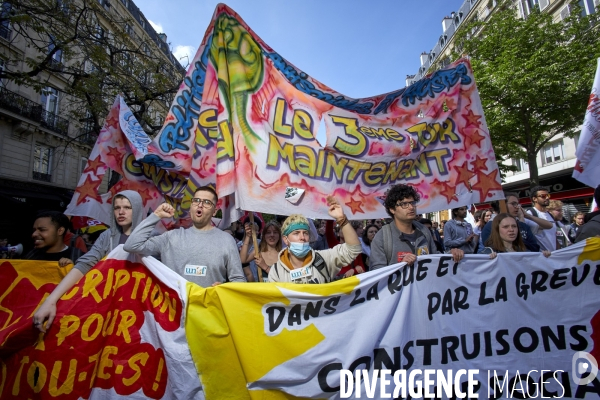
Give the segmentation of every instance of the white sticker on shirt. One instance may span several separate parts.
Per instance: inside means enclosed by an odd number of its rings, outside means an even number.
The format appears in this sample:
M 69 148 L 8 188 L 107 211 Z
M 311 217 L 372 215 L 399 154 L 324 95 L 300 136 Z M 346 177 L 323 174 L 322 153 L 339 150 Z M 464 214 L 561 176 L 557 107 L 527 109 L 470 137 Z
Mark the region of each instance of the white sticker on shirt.
M 308 266 L 290 271 L 291 279 L 292 280 L 296 280 L 304 278 L 308 278 L 312 276 L 312 266 Z
M 190 265 L 189 264 L 184 267 L 184 275 L 195 276 L 206 276 L 207 272 L 207 266 L 204 266 Z

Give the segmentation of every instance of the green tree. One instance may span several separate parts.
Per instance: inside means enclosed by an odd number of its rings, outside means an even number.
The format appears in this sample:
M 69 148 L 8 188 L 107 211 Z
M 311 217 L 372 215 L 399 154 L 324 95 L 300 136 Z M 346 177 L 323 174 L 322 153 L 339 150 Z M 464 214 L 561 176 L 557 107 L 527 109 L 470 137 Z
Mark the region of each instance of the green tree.
M 81 134 L 98 133 L 116 95 L 121 93 L 146 132 L 151 135 L 156 134 L 163 124 L 151 110 L 167 110 L 186 71 L 170 53 L 168 44 L 159 41 L 158 46 L 147 34 L 136 34 L 132 28 L 136 23 L 129 13 L 120 12 L 106 0 L 16 0 L 2 2 L 0 13 L 0 36 L 8 40 L 8 47 L 29 49 L 22 55 L 16 52 L 3 52 L 4 68 L 0 72 L 0 79 L 33 88 L 40 94 L 54 76 L 68 83 L 59 89 L 68 97 L 67 108 L 61 111 L 71 122 L 76 121 L 82 128 Z
M 535 11 L 524 19 L 519 17 L 511 2 L 506 1 L 499 3 L 498 8 L 486 21 L 479 21 L 465 25 L 457 34 L 454 58 L 466 53 L 470 57 L 495 152 L 499 161 L 515 158 L 525 159 L 529 164 L 531 184 L 539 184 L 536 158 L 538 153 L 548 142 L 561 133 L 571 137 L 577 133 L 583 120 L 596 68 L 597 59 L 600 55 L 600 44 L 598 26 L 598 14 L 583 17 L 579 8 L 573 3 L 570 17 L 563 21 L 554 22 L 551 14 Z

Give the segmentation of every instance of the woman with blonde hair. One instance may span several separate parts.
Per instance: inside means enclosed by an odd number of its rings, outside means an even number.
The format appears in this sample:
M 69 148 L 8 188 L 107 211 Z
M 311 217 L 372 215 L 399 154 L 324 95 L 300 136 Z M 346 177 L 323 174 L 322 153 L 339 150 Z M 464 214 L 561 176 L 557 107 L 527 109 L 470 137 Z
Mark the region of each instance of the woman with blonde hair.
M 279 252 L 278 260 L 271 268 L 267 269 L 269 282 L 316 283 L 326 283 L 332 281 L 343 266 L 350 264 L 360 254 L 362 249 L 355 229 L 351 226 L 338 201 L 333 196 L 328 196 L 327 200 L 329 215 L 336 220 L 345 238 L 345 243 L 326 250 L 313 250 L 310 246 L 309 224 L 307 219 L 299 214 L 290 215 L 284 222 L 282 226 L 282 232 L 283 240 L 287 247 Z
M 259 245 L 259 253 L 257 254 L 251 246 L 250 242 L 252 235 L 251 227 L 249 223 L 245 224 L 245 235 L 242 246 L 240 250 L 240 256 L 242 263 L 254 262 L 257 268 L 261 268 L 262 272 L 263 280 L 266 281 L 270 267 L 274 265 L 278 260 L 278 255 L 282 248 L 282 242 L 281 227 L 276 220 L 271 220 L 265 224 L 263 231 L 262 238 Z

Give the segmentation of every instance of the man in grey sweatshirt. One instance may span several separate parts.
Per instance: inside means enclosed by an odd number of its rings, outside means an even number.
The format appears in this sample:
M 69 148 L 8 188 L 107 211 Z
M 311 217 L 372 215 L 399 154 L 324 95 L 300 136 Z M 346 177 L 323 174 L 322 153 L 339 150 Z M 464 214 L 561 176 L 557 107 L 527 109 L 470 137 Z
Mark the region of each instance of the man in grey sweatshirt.
M 187 229 L 181 228 L 169 231 L 158 236 L 150 237 L 156 224 L 163 218 L 172 218 L 174 214 L 174 207 L 164 202 L 134 230 L 126 242 L 124 248 L 127 252 L 145 255 L 160 256 L 162 263 L 188 280 L 204 287 L 214 286 L 227 281 L 232 282 L 246 282 L 237 246 L 232 236 L 211 225 L 211 219 L 216 213 L 217 194 L 211 187 L 202 187 L 197 189 L 192 200 L 190 211 L 193 226 Z

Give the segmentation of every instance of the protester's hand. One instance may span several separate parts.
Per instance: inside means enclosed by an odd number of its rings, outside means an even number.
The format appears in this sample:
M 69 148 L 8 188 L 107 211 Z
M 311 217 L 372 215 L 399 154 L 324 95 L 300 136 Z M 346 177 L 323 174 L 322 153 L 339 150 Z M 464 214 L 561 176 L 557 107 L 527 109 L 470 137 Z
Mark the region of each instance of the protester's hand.
M 68 258 L 64 257 L 58 261 L 58 263 L 60 267 L 64 267 L 70 264 L 74 264 L 72 260 Z
M 452 255 L 454 262 L 460 262 L 464 257 L 464 252 L 463 250 L 454 248 L 455 249 L 451 249 L 450 254 Z
M 543 250 L 542 253 L 546 258 L 550 257 L 551 253 L 551 251 L 547 250 Z
M 344 213 L 342 208 L 338 201 L 335 197 L 331 196 L 327 196 L 327 204 L 329 208 L 328 211 L 329 215 L 336 220 L 340 220 L 340 219 L 344 218 Z
M 365 272 L 363 268 L 360 266 L 356 266 L 355 269 L 357 274 L 360 274 Z
M 493 252 L 489 254 L 489 258 L 491 259 L 495 259 L 497 257 L 497 253 L 495 252 Z
M 467 242 L 469 243 L 473 240 L 476 235 L 477 234 L 472 233 L 474 234 L 469 235 L 466 239 Z
M 210 286 L 215 287 L 222 284 L 222 282 L 215 282 Z
M 162 203 L 162 204 L 158 206 L 156 210 L 154 212 L 155 215 L 162 219 L 163 218 L 172 218 L 174 215 L 174 207 L 167 203 Z
M 256 265 L 264 271 L 265 270 L 269 267 L 268 266 L 264 260 L 262 256 L 262 255 L 257 253 L 256 255 L 255 253 L 255 261 Z
M 46 331 L 50 329 L 52 323 L 56 315 L 56 304 L 45 301 L 35 313 L 33 317 L 33 326 L 41 331 L 45 333 Z
M 518 211 L 518 215 L 517 216 L 520 221 L 524 221 L 525 217 L 525 214 L 521 206 L 517 206 Z
M 345 279 L 346 278 L 353 276 L 355 273 L 353 269 L 349 269 L 344 275 Z
M 244 226 L 245 231 L 244 242 L 245 243 L 249 244 L 252 237 L 252 225 L 249 223 L 245 223 Z
M 405 254 L 402 260 L 402 262 L 406 262 L 408 265 L 412 265 L 417 260 L 417 256 L 411 253 L 412 254 Z

